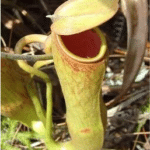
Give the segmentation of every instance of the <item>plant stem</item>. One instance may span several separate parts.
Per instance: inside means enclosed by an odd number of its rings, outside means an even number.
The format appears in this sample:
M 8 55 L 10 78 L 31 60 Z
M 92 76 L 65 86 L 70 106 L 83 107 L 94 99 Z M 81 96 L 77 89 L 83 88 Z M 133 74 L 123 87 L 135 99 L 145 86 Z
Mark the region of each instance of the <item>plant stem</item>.
M 1 53 L 2 58 L 5 58 L 15 60 L 24 60 L 31 61 L 44 60 L 48 60 L 54 58 L 50 55 L 26 55 L 18 54 L 14 54 L 2 52 Z
M 35 107 L 35 108 L 37 115 L 42 122 L 43 122 L 44 126 L 46 125 L 45 111 L 43 109 L 37 96 L 36 93 L 35 88 L 34 90 L 32 83 L 32 79 L 27 86 L 27 89 L 30 96 Z

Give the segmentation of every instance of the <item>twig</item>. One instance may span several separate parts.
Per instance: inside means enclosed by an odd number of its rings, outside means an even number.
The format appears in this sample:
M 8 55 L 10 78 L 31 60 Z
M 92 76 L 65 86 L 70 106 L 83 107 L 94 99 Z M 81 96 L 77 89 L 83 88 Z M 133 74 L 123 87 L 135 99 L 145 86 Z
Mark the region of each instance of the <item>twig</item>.
M 12 36 L 14 25 L 14 21 L 13 19 L 12 27 L 10 31 L 9 42 L 8 46 L 10 49 L 11 45 Z
M 146 133 L 145 135 L 144 133 L 144 139 L 145 137 L 146 142 L 148 142 L 148 140 L 147 136 L 146 136 L 147 132 L 145 132 L 145 128 L 143 127 L 142 129 L 145 134 Z M 150 132 L 149 133 L 150 135 Z
M 141 135 L 146 134 L 150 134 L 150 132 L 136 132 L 134 133 L 128 133 L 125 135 Z
M 135 95 L 148 89 L 148 87 L 146 85 L 145 87 L 138 91 L 136 91 L 128 96 L 127 94 L 126 98 L 119 100 L 116 104 L 120 102 L 125 101 L 127 98 L 134 97 L 134 95 Z M 110 108 L 112 106 L 114 106 L 112 105 L 116 102 L 115 101 L 113 98 L 112 100 L 104 104 Z
M 36 21 L 27 11 L 20 8 L 19 9 L 21 12 L 23 16 L 24 14 L 25 18 L 26 16 L 28 20 L 29 19 L 33 25 L 34 25 L 42 32 L 40 33 L 46 34 L 46 33 L 43 29 Z
M 18 134 L 19 131 L 22 125 L 23 124 L 20 124 L 15 133 L 11 142 L 11 145 L 13 145 L 15 139 L 17 134 Z
M 26 35 L 31 34 L 34 32 L 24 24 L 18 19 L 17 19 L 13 16 L 4 10 L 1 12 L 1 21 L 4 26 L 8 29 L 10 30 L 12 29 L 12 25 L 13 27 L 13 33 L 14 33 L 19 37 L 25 36 Z M 15 22 L 14 27 L 13 24 L 13 22 Z
M 135 148 L 137 141 L 139 137 L 139 133 L 136 137 L 132 150 L 135 150 Z
M 119 86 L 113 86 L 103 85 L 102 87 L 102 91 L 105 92 L 120 92 L 122 86 L 117 85 Z M 145 81 L 143 81 L 139 83 L 133 83 L 131 87 L 134 88 L 139 88 L 143 86 L 150 84 L 149 83 Z
M 143 145 L 146 143 L 139 141 L 133 141 L 135 144 L 135 142 Z
M 58 142 L 60 140 L 60 136 L 58 136 L 55 140 L 55 142 Z
M 3 37 L 1 35 L 0 38 L 1 36 L 1 40 L 2 42 L 4 47 L 7 47 L 6 43 Z
M 144 92 L 140 93 L 135 96 L 120 104 L 115 107 L 112 108 L 107 111 L 108 115 L 106 116 L 111 117 L 116 113 L 116 112 L 121 110 L 122 109 L 126 107 L 135 101 L 149 93 L 149 91 Z
M 45 54 L 47 55 L 27 55 L 17 54 L 13 54 L 2 52 L 1 53 L 1 57 L 4 58 L 15 60 L 22 60 L 33 61 L 42 60 L 46 60 L 53 59 L 53 56 L 51 55 Z
M 116 54 L 112 54 L 108 56 L 110 57 L 108 58 L 125 58 L 127 56 L 125 55 Z
M 115 53 L 120 54 L 120 55 L 113 54 L 108 57 L 112 58 L 110 57 L 114 58 L 112 57 L 116 58 L 114 57 L 119 58 L 117 57 L 125 58 L 127 54 L 127 52 L 119 49 L 114 50 Z M 150 58 L 148 57 L 144 57 L 144 59 L 143 57 L 144 61 L 150 62 Z M 147 43 L 147 48 L 149 48 L 150 47 L 150 43 L 148 41 Z
M 147 42 L 147 47 L 150 48 L 150 42 Z
M 24 23 L 24 22 L 18 10 L 14 8 L 12 10 L 17 18 L 23 23 Z
M 149 62 L 150 64 L 150 57 L 144 57 L 144 61 Z
M 38 147 L 34 147 L 34 149 L 38 149 L 39 150 L 39 149 L 48 150 L 44 148 L 46 147 L 44 146 L 36 146 Z
M 138 116 L 139 120 L 140 120 L 144 119 L 142 118 L 149 119 L 150 113 L 148 112 L 143 113 L 145 114 L 139 114 L 139 118 Z
M 4 5 L 18 9 L 22 14 L 24 16 L 34 25 L 38 28 L 36 29 L 38 29 L 42 32 L 40 33 L 46 34 L 46 33 L 43 29 L 36 21 L 28 12 L 19 6 L 11 2 L 7 1 L 3 0 L 5 1 L 2 1 L 3 6 Z
M 46 5 L 44 0 L 39 0 L 44 9 L 47 14 L 47 15 L 51 15 L 51 14 L 47 6 L 48 5 Z
M 122 55 L 121 53 L 121 55 L 117 54 L 116 54 L 109 55 L 109 58 L 125 58 L 126 56 L 126 54 Z M 144 61 L 149 62 L 150 62 L 150 58 L 148 57 L 144 57 Z
M 65 122 L 61 123 L 58 123 L 57 126 L 63 126 L 68 124 Z
M 118 54 L 126 55 L 127 54 L 126 50 L 115 49 L 114 52 Z
M 31 144 L 31 147 L 35 147 L 41 144 L 43 144 L 43 142 L 39 141 L 37 142 L 35 142 Z

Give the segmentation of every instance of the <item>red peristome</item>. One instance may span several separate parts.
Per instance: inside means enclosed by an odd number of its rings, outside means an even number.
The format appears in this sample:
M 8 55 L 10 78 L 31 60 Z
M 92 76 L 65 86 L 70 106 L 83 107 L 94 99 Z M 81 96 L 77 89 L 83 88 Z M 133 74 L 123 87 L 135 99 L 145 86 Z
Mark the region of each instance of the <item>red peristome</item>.
M 99 36 L 98 37 L 97 33 L 91 30 L 90 30 L 77 34 L 66 36 L 62 35 L 61 37 L 64 43 L 64 44 L 69 51 L 76 55 L 81 57 L 86 58 L 90 57 L 91 58 L 97 56 L 97 55 L 99 52 L 101 44 L 101 40 Z

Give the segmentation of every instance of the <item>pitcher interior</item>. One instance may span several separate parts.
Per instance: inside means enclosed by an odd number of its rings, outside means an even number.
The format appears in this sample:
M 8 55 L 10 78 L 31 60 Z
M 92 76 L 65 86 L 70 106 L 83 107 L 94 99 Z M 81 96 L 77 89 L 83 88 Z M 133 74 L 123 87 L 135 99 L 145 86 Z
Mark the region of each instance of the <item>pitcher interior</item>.
M 100 50 L 101 42 L 101 40 L 97 33 L 93 30 L 87 30 L 87 31 L 79 33 L 80 34 L 76 34 L 67 36 L 62 35 L 61 38 L 64 44 L 69 51 L 74 54 L 80 57 L 85 58 L 92 58 L 97 56 Z

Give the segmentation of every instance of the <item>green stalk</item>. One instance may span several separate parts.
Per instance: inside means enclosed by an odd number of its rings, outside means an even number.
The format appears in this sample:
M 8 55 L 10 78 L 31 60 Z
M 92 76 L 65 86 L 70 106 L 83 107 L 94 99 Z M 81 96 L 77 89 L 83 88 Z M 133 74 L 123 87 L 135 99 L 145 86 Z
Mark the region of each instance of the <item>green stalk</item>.
M 46 120 L 45 111 L 43 109 L 37 96 L 36 93 L 35 87 L 33 87 L 32 80 L 31 80 L 29 84 L 28 82 L 27 89 L 29 94 L 31 98 L 35 108 L 37 115 L 42 122 L 43 122 L 44 126 L 46 125 Z
M 22 60 L 18 60 L 18 65 L 25 71 L 31 74 L 31 79 L 35 75 L 41 78 L 46 84 L 47 88 L 46 92 L 47 102 L 47 106 L 46 119 L 45 121 L 45 116 L 39 100 L 36 96 L 35 90 L 31 84 L 31 81 L 28 86 L 28 91 L 35 106 L 35 109 L 38 116 L 42 122 L 43 122 L 46 127 L 45 134 L 45 139 L 47 147 L 50 149 L 50 148 L 55 149 L 60 149 L 60 145 L 56 143 L 55 142 L 52 137 L 52 85 L 49 76 L 45 73 L 39 70 L 38 69 L 44 65 L 48 64 L 54 61 L 50 60 L 44 61 L 39 61 L 35 63 L 33 67 L 32 67 Z M 28 35 L 19 40 L 17 44 L 16 43 L 15 51 L 17 54 L 21 54 L 22 52 L 23 47 L 27 44 L 34 42 L 45 42 L 42 40 L 45 40 L 45 36 L 41 35 Z M 49 51 L 48 48 L 50 48 L 51 45 L 46 44 L 45 51 Z M 46 40 L 46 43 L 48 42 L 50 38 L 49 36 Z
M 49 149 L 56 149 L 54 150 L 60 149 L 60 145 L 58 143 L 56 144 L 53 139 L 52 137 L 52 133 L 53 129 L 52 131 L 53 126 L 52 117 L 52 104 L 53 106 L 52 101 L 52 85 L 50 81 L 50 78 L 49 81 L 46 81 L 46 88 L 47 86 L 46 91 L 47 104 L 46 119 L 46 132 L 45 134 L 46 144 Z M 33 67 L 36 69 L 38 69 L 43 66 L 46 65 L 51 64 L 49 63 L 53 63 L 53 60 L 49 60 L 45 61 L 39 61 L 35 63 Z M 44 81 L 44 78 L 43 79 Z

